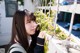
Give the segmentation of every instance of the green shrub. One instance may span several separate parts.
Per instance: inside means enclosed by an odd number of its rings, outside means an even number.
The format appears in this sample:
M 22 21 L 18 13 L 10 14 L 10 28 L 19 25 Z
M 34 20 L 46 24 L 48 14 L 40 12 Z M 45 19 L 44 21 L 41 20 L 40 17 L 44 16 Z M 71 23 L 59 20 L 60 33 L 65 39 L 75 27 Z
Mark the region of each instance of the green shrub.
M 57 32 L 54 33 L 59 34 L 61 31 L 59 27 L 58 26 L 55 31 Z
M 36 21 L 37 19 L 37 24 L 38 22 L 41 28 L 41 31 L 45 31 L 49 34 L 53 33 L 54 29 L 52 25 L 53 18 L 51 17 L 49 17 L 45 14 L 42 12 L 38 11 L 33 14 L 37 17 Z
M 53 24 L 53 20 L 54 16 L 52 14 L 56 15 L 55 14 L 56 11 L 51 11 L 51 15 L 53 16 L 49 17 L 48 18 L 48 14 L 45 14 L 41 11 L 37 11 L 33 14 L 37 17 L 36 21 L 37 19 L 37 24 L 38 22 L 41 28 L 41 31 L 46 31 L 48 34 L 53 35 L 54 35 L 54 26 L 51 24 Z M 61 31 L 61 30 L 58 26 L 57 24 L 56 27 L 55 33 L 57 34 L 55 34 L 59 39 L 63 39 L 62 40 L 67 38 L 67 34 L 66 36 L 65 33 Z

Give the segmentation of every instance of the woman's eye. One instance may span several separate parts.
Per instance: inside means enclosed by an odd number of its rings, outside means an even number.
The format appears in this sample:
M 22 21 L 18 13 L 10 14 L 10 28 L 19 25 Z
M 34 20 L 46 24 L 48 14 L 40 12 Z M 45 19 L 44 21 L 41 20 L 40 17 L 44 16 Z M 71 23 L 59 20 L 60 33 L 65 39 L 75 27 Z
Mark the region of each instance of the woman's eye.
M 26 24 L 33 23 L 35 23 L 38 24 L 34 21 L 27 21 Z
M 26 22 L 26 24 L 29 24 L 31 22 Z
M 31 21 L 27 21 L 26 23 L 31 23 Z
M 37 22 L 33 21 L 31 21 L 35 23 Z
M 38 24 L 34 21 L 32 23 Z

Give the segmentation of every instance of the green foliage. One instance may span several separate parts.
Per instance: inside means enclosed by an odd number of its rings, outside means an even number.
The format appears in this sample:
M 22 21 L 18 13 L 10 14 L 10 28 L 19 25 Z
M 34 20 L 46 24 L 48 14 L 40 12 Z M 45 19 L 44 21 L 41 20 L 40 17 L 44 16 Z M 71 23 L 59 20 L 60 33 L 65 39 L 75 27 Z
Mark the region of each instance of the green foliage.
M 56 34 L 59 34 L 61 31 L 59 27 L 57 27 L 55 31 L 56 31 Z
M 53 17 L 53 19 L 56 14 L 56 11 L 54 10 L 50 10 L 50 12 L 47 12 L 47 16 L 49 16 L 50 13 L 50 17 Z
M 46 2 L 46 6 L 50 6 L 49 5 L 50 0 L 41 0 L 42 7 L 43 6 L 45 6 L 45 2 Z M 53 7 L 54 1 L 55 0 L 51 0 L 52 4 Z
M 57 37 L 62 40 L 64 40 L 69 37 L 63 32 L 61 32 L 57 34 Z
M 21 5 L 24 5 L 24 1 L 22 0 L 16 0 L 21 2 Z
M 47 13 L 47 15 L 45 14 L 41 11 L 37 11 L 33 14 L 37 17 L 36 21 L 37 19 L 37 24 L 38 22 L 41 28 L 41 31 L 46 31 L 48 34 L 53 35 L 54 35 L 54 26 L 52 25 L 53 21 L 53 15 L 50 17 L 49 18 Z M 66 36 L 65 33 L 61 31 L 61 30 L 58 26 L 57 24 L 56 26 L 56 30 L 55 31 L 56 35 L 59 39 L 63 39 L 62 40 L 67 38 L 67 34 Z M 52 14 L 56 11 L 52 11 L 51 14 Z
M 50 41 L 45 41 L 44 46 L 44 53 L 47 53 L 48 49 L 48 42 Z
M 63 40 L 69 37 L 57 26 L 55 31 L 56 35 L 58 38 L 58 39 Z
M 31 0 L 32 2 L 34 1 L 32 0 Z
M 47 17 L 47 15 L 42 12 L 38 11 L 33 14 L 37 17 L 36 21 L 37 19 L 37 24 L 38 22 L 41 28 L 41 31 L 45 31 L 50 34 L 53 33 L 54 29 L 52 25 L 52 23 L 53 17 Z

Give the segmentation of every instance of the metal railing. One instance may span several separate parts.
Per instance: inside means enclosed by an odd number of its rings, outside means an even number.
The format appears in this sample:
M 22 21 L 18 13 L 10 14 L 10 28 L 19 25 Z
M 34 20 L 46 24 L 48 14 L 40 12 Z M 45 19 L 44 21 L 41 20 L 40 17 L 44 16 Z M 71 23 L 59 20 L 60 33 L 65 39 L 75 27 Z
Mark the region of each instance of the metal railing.
M 0 35 L 1 33 L 1 12 L 0 14 Z

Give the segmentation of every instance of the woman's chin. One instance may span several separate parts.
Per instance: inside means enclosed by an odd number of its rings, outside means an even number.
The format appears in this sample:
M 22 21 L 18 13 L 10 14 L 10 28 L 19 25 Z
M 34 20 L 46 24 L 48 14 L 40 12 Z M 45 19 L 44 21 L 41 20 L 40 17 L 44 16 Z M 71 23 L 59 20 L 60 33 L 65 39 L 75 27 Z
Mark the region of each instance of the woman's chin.
M 35 33 L 35 32 L 31 32 L 30 35 L 36 34 Z

